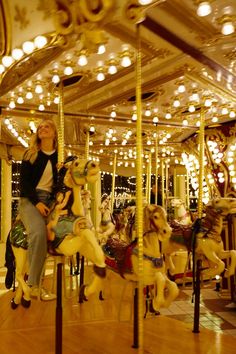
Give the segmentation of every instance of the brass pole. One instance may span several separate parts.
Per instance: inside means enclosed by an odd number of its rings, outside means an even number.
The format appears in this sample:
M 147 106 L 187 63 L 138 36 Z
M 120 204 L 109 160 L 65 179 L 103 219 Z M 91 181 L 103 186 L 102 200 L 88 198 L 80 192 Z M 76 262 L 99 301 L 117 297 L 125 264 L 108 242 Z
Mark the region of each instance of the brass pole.
M 85 150 L 85 159 L 88 160 L 89 158 L 89 150 L 90 136 L 89 129 L 86 133 L 86 137 Z
M 165 182 L 166 190 L 166 208 L 168 204 L 169 190 L 168 186 L 169 184 L 169 174 L 168 167 L 168 163 L 167 160 L 165 164 L 165 168 L 166 182 L 165 180 L 166 184 Z
M 114 155 L 113 166 L 112 183 L 111 200 L 111 213 L 113 213 L 114 206 L 115 192 L 115 182 L 116 172 L 117 158 L 117 154 L 115 153 Z
M 152 155 L 150 151 L 149 153 L 149 163 L 148 161 L 147 166 L 146 183 L 146 200 L 149 205 L 150 203 L 150 199 L 151 183 L 151 176 L 152 160 Z
M 204 131 L 205 125 L 204 116 L 204 112 L 202 108 L 201 109 L 200 116 L 200 120 L 199 139 L 199 186 L 198 205 L 198 218 L 202 219 L 203 207 L 203 190 L 204 170 Z
M 190 197 L 189 193 L 190 195 L 189 186 L 189 176 L 188 169 L 186 169 L 187 173 L 186 171 L 186 190 L 187 194 L 186 199 L 186 204 L 188 210 L 190 207 Z
M 157 206 L 158 202 L 158 135 L 156 131 L 155 142 L 155 188 L 156 192 L 155 197 L 155 203 Z
M 59 119 L 58 130 L 58 161 L 59 165 L 64 162 L 65 158 L 64 153 L 64 145 L 65 147 L 64 138 L 64 103 L 63 86 L 63 82 L 60 82 L 59 89 L 59 96 L 58 115 Z
M 138 244 L 138 275 L 139 273 L 138 282 L 138 329 L 139 351 L 141 353 L 143 353 L 143 290 L 144 286 L 143 275 L 143 209 L 142 180 L 143 160 L 142 155 L 143 151 L 142 142 L 142 113 L 141 90 L 141 48 L 140 31 L 140 27 L 138 23 L 137 27 L 137 43 L 136 66 L 136 103 L 137 111 L 136 132 L 137 136 L 136 139 L 137 143 L 136 170 L 136 221 Z
M 87 130 L 86 135 L 85 151 L 85 158 L 87 162 L 89 159 L 89 148 L 90 138 L 90 134 L 89 130 Z M 84 189 L 87 190 L 88 190 L 88 186 L 87 182 L 84 186 Z
M 163 157 L 161 160 L 161 182 L 162 180 L 161 187 L 162 203 L 163 208 L 165 204 L 164 205 L 165 201 L 165 188 L 164 184 L 165 180 L 164 171 L 164 166 Z

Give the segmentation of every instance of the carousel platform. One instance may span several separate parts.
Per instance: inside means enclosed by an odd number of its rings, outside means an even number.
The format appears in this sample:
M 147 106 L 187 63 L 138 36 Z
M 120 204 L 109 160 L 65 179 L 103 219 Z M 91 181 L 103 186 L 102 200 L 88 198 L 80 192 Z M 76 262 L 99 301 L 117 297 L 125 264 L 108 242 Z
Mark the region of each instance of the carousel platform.
M 201 354 L 205 353 L 212 354 L 235 354 L 236 332 L 236 309 L 230 306 L 230 300 L 220 299 L 219 294 L 212 288 L 212 284 L 205 283 L 202 290 L 200 312 L 200 333 L 193 333 L 193 321 L 194 307 L 191 301 L 191 288 L 181 290 L 178 299 L 167 309 L 161 310 L 161 314 L 156 316 L 148 312 L 144 322 L 144 337 L 143 354 L 171 354 L 191 352 L 193 354 Z M 97 354 L 140 353 L 140 349 L 132 348 L 133 340 L 132 308 L 133 298 L 133 289 L 131 283 L 125 286 L 126 282 L 116 274 L 109 272 L 103 290 L 105 301 L 100 301 L 97 296 L 90 297 L 89 301 L 79 304 L 75 286 L 73 290 L 68 288 L 63 300 L 63 329 L 62 354 Z M 33 299 L 30 309 L 26 309 L 20 306 L 15 310 L 11 310 L 10 303 L 13 292 L 4 288 L 4 277 L 6 269 L 1 267 L 0 274 L 1 283 L 0 290 L 0 354 L 55 354 L 55 315 L 56 301 L 45 302 Z M 90 267 L 86 266 L 85 280 L 90 276 Z M 50 274 L 46 280 L 50 284 Z

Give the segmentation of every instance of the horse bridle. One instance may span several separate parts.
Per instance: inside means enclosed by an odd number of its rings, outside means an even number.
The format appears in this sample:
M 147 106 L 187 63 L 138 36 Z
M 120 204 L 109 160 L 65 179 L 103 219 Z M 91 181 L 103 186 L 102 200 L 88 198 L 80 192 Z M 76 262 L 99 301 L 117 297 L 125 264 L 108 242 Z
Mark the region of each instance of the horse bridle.
M 83 172 L 81 174 L 78 170 L 77 172 L 72 174 L 71 172 L 71 177 L 75 185 L 77 185 L 77 184 L 74 178 L 74 175 L 76 175 L 76 177 L 80 177 L 78 178 L 85 177 L 85 180 L 88 174 L 88 167 L 89 163 L 93 160 L 88 160 L 85 165 Z M 72 166 L 70 166 L 70 171 L 72 167 Z M 72 164 L 73 165 L 73 161 Z

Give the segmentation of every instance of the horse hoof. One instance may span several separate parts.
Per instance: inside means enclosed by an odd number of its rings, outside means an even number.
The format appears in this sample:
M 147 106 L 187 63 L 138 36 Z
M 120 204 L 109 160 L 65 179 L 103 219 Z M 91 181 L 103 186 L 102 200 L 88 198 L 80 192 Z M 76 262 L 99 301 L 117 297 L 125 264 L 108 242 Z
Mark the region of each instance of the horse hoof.
M 27 300 L 22 297 L 21 299 L 21 303 L 24 308 L 29 308 L 31 304 L 31 300 Z
M 79 303 L 83 303 L 83 301 L 88 301 L 88 300 L 85 295 L 85 291 L 86 285 L 82 285 L 79 292 Z
M 19 305 L 20 304 L 16 304 L 14 300 L 14 298 L 12 298 L 11 303 L 11 307 L 14 311 Z
M 99 294 L 99 300 L 101 300 L 101 301 L 105 300 L 103 297 L 102 291 L 100 291 Z
M 155 310 L 153 306 L 152 301 L 149 306 L 149 312 L 155 314 L 156 315 L 160 315 L 160 312 Z

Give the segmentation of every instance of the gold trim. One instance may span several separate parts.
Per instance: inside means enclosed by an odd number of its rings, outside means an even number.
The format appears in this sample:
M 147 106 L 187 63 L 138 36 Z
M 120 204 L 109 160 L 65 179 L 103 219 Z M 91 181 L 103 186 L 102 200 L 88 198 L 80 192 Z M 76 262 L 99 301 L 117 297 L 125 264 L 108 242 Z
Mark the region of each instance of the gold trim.
M 16 87 L 37 72 L 43 68 L 54 59 L 60 55 L 63 51 L 60 41 L 61 41 L 61 37 L 56 37 L 53 33 L 47 36 L 51 38 L 47 46 L 34 52 L 28 56 L 26 61 L 26 55 L 20 60 L 16 62 L 5 72 L 3 74 L 2 80 L 0 88 L 0 96 L 4 95 Z
M 0 2 L 0 40 L 1 45 L 0 52 L 0 56 L 8 55 L 11 51 L 12 45 L 12 39 L 11 22 L 11 18 L 9 8 L 9 4 L 8 0 L 3 0 L 1 1 Z

